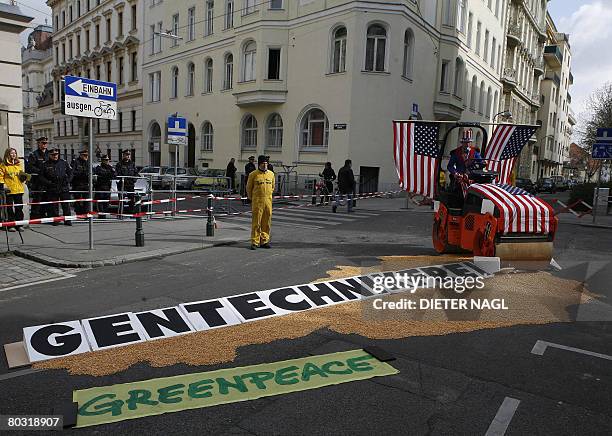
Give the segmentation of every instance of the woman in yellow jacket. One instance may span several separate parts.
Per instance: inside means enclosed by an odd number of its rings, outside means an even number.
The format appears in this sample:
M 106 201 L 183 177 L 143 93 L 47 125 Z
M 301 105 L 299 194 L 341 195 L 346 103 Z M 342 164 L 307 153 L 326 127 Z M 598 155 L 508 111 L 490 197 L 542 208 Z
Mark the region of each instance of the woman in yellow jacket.
M 16 149 L 12 148 L 8 148 L 4 154 L 4 158 L 0 166 L 0 182 L 8 191 L 6 197 L 6 205 L 23 204 L 24 184 L 27 176 L 23 170 L 23 165 L 18 158 Z M 23 206 L 7 206 L 8 221 L 16 221 L 23 220 L 24 216 L 23 211 Z M 16 226 L 17 231 L 22 231 L 21 226 Z M 15 228 L 11 227 L 9 231 L 15 231 Z

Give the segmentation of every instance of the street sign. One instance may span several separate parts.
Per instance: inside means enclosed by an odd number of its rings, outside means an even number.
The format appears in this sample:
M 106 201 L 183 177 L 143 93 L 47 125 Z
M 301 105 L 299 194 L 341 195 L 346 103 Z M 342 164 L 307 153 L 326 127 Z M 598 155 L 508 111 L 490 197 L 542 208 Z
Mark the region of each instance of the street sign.
M 419 111 L 419 107 L 417 103 L 413 103 L 412 106 L 412 111 L 411 115 L 416 116 L 418 115 Z
M 334 130 L 346 130 L 347 128 L 347 124 L 345 123 L 337 123 L 335 124 L 334 125 Z
M 82 117 L 113 120 L 116 119 L 117 109 L 117 88 L 115 83 L 99 81 L 81 77 L 69 76 L 64 76 L 64 90 L 65 94 L 64 105 L 65 114 Z
M 173 145 L 187 145 L 187 122 L 186 118 L 180 117 L 168 116 L 168 130 L 167 128 L 168 135 L 168 144 Z
M 594 145 L 593 143 L 592 156 L 593 159 L 612 159 L 612 129 L 606 128 L 597 129 L 597 141 Z

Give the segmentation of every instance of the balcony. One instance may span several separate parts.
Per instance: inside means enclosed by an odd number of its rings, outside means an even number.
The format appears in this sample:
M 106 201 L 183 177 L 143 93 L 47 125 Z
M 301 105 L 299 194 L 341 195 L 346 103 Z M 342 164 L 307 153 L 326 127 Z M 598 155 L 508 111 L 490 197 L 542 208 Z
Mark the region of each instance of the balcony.
M 264 80 L 263 82 L 257 81 L 239 83 L 238 89 L 232 94 L 236 97 L 236 105 L 240 107 L 259 105 L 278 104 L 282 104 L 286 102 L 287 91 L 285 81 L 268 81 Z
M 517 22 L 511 22 L 508 27 L 507 34 L 507 42 L 508 48 L 513 48 L 517 46 L 521 43 L 521 29 Z
M 554 72 L 550 71 L 548 71 L 545 76 L 544 80 L 553 80 L 555 84 L 559 87 L 561 82 L 560 83 L 560 78 L 558 74 Z
M 577 121 L 576 116 L 574 111 L 571 107 L 569 108 L 568 109 L 568 120 L 569 124 L 573 126 L 577 124 Z
M 541 58 L 536 58 L 534 62 L 534 74 L 537 78 L 538 77 L 544 74 L 544 68 L 545 68 L 543 59 Z
M 568 104 L 571 104 L 572 100 L 571 94 L 568 91 L 567 96 L 567 100 Z
M 572 73 L 570 70 L 569 75 L 569 84 L 572 85 L 573 85 L 574 81 L 574 78 Z
M 541 95 L 539 92 L 535 92 L 531 94 L 531 105 L 537 107 L 538 109 L 541 105 L 542 104 Z
M 544 47 L 544 58 L 548 66 L 552 68 L 560 68 L 563 63 L 563 55 L 558 45 L 549 45 Z
M 512 89 L 516 87 L 517 83 L 516 74 L 516 70 L 511 68 L 506 68 L 503 72 L 501 79 L 503 83 L 505 88 L 508 87 L 506 88 Z

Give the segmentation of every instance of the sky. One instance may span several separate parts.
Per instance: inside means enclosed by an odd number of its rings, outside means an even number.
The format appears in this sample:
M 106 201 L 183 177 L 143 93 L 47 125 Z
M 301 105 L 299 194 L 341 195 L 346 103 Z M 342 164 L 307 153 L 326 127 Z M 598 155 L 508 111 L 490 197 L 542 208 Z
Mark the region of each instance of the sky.
M 574 85 L 569 89 L 572 96 L 572 107 L 577 114 L 584 112 L 586 99 L 596 89 L 608 81 L 612 81 L 612 57 L 606 56 L 612 45 L 612 0 L 551 0 L 548 4 L 549 12 L 553 18 L 559 31 L 570 34 L 570 42 L 572 53 L 572 70 L 574 77 Z M 34 24 L 45 24 L 45 17 L 51 26 L 50 8 L 46 4 L 46 0 L 16 0 L 23 12 L 34 17 Z M 27 41 L 27 33 L 23 32 L 22 41 L 25 45 Z M 0 0 L 6 3 L 8 0 Z

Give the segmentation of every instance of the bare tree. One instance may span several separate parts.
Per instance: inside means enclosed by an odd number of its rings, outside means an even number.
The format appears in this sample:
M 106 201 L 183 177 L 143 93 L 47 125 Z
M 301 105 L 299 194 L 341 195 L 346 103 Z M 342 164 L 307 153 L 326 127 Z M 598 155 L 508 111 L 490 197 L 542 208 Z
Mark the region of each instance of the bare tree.
M 586 112 L 582 114 L 578 130 L 578 135 L 580 139 L 580 146 L 588 152 L 588 158 L 586 164 L 586 169 L 589 180 L 599 171 L 603 161 L 590 159 L 592 147 L 597 141 L 597 129 L 602 128 L 612 128 L 612 83 L 608 82 L 591 94 L 586 103 Z

